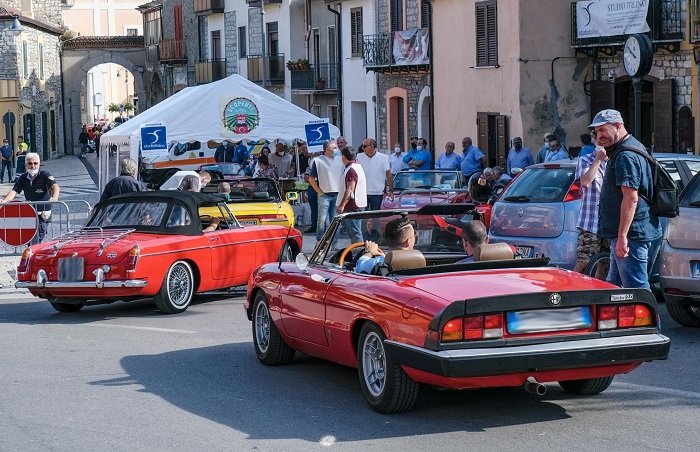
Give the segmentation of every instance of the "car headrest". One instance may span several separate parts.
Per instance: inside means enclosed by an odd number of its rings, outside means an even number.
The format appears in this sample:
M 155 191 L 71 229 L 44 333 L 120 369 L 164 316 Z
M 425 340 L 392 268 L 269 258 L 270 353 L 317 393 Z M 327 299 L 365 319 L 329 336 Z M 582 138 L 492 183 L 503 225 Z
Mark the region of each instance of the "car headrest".
M 253 193 L 252 199 L 267 199 L 271 196 L 265 191 L 256 192 L 258 191 L 254 192 Z
M 426 261 L 424 256 L 419 250 L 390 250 L 386 255 L 384 261 L 393 271 L 408 270 L 408 269 L 421 268 L 426 266 Z
M 510 245 L 506 243 L 495 243 L 491 244 L 485 244 L 474 249 L 474 261 L 486 261 L 501 260 L 514 259 L 514 252 Z

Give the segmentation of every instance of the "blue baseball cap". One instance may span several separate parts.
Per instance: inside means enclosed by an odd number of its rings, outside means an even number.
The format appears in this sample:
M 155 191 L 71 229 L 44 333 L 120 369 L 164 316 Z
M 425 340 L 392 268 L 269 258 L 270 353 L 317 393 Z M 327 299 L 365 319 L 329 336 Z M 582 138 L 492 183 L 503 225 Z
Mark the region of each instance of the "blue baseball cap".
M 619 111 L 611 109 L 607 109 L 601 111 L 597 113 L 589 127 L 590 128 L 598 127 L 599 126 L 610 123 L 619 123 L 624 124 L 623 119 Z

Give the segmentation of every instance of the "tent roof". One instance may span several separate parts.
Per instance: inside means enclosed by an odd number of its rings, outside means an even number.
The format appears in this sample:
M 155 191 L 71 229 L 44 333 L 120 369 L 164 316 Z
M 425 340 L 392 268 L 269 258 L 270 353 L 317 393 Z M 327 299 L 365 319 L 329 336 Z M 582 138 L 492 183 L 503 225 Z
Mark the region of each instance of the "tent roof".
M 112 130 L 101 136 L 101 144 L 112 144 L 125 145 L 130 143 L 131 138 L 139 139 L 140 128 L 143 123 L 159 122 L 165 124 L 168 142 L 175 141 L 182 143 L 193 141 L 205 142 L 211 140 L 257 140 L 263 138 L 272 139 L 281 138 L 290 140 L 296 138 L 305 138 L 305 124 L 321 119 L 241 76 L 234 74 L 224 79 L 200 86 L 186 88 L 143 112 Z M 235 133 L 224 126 L 224 118 L 235 123 L 237 113 L 247 120 L 248 133 Z M 337 127 L 330 125 L 330 137 L 338 137 L 341 133 Z M 234 104 L 229 103 L 238 97 L 243 101 Z M 257 108 L 257 125 L 254 117 Z M 223 114 L 228 104 L 227 116 Z

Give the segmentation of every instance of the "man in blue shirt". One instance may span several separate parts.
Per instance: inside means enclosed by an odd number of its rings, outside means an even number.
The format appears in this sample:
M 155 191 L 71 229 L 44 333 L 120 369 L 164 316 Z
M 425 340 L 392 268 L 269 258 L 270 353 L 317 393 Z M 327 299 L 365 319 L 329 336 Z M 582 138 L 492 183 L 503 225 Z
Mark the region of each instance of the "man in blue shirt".
M 561 147 L 558 139 L 554 138 L 549 141 L 549 149 L 546 154 L 544 161 L 546 163 L 553 162 L 559 160 L 566 160 L 570 159 L 568 152 Z
M 248 148 L 242 141 L 234 148 L 233 157 L 233 162 L 244 166 L 247 165 L 250 153 Z
M 448 141 L 445 146 L 445 152 L 438 157 L 435 167 L 436 169 L 453 170 L 460 170 L 461 157 L 454 152 L 455 146 L 454 142 Z
M 402 217 L 390 221 L 385 225 L 384 239 L 392 250 L 411 250 L 415 247 L 416 234 L 408 218 Z M 371 273 L 376 264 L 380 264 L 384 262 L 385 255 L 377 243 L 370 241 L 365 241 L 365 252 L 359 257 L 355 267 L 355 272 L 366 273 Z
M 4 182 L 4 176 L 6 169 L 8 176 L 8 183 L 12 181 L 12 173 L 13 159 L 14 153 L 13 148 L 9 144 L 9 140 L 4 138 L 3 142 L 3 146 L 0 147 L 0 152 L 2 160 L 2 166 L 0 170 L 0 183 Z
M 512 169 L 517 167 L 523 169 L 534 164 L 534 161 L 531 153 L 529 149 L 522 146 L 522 137 L 515 137 L 513 140 L 513 146 L 509 151 L 507 158 L 507 174 L 512 176 Z
M 548 133 L 544 135 L 544 143 L 542 147 L 538 150 L 537 156 L 535 160 L 535 164 L 544 163 L 545 157 L 549 149 L 549 144 L 550 140 L 555 139 L 555 137 L 552 133 Z
M 423 138 L 418 138 L 415 150 L 411 150 L 404 158 L 404 162 L 408 164 L 410 168 L 417 170 L 430 170 L 431 156 L 429 149 L 427 149 L 427 141 Z
M 647 263 L 652 244 L 660 238 L 662 233 L 658 217 L 652 213 L 648 203 L 643 197 L 649 197 L 653 192 L 653 181 L 651 166 L 644 157 L 626 149 L 633 148 L 644 150 L 644 146 L 626 131 L 620 112 L 609 109 L 598 112 L 590 126 L 596 133 L 596 143 L 604 148 L 609 158 L 602 187 L 599 209 L 598 236 L 610 240 L 610 266 L 607 281 L 626 288 L 650 288 L 647 270 Z
M 481 171 L 481 168 L 486 165 L 486 157 L 483 152 L 473 145 L 471 137 L 466 137 L 462 140 L 463 152 L 462 159 L 460 168 L 462 172 L 464 182 L 467 183 L 472 175 Z
M 585 133 L 580 135 L 580 139 L 582 144 L 581 150 L 579 152 L 578 157 L 582 157 L 595 151 L 596 147 L 592 142 L 592 139 L 589 133 Z

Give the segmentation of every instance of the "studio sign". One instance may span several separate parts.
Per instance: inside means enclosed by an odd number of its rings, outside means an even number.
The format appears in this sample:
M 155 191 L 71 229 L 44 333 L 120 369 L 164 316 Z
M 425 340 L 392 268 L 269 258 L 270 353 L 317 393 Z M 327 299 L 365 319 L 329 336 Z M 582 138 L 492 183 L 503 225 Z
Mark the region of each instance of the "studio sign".
M 650 0 L 585 0 L 576 2 L 576 12 L 577 38 L 592 38 L 597 37 L 626 35 L 650 32 L 646 19 Z

